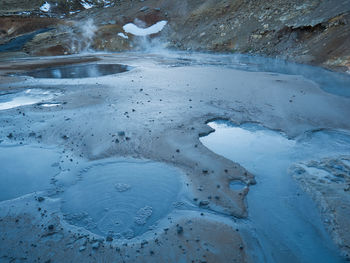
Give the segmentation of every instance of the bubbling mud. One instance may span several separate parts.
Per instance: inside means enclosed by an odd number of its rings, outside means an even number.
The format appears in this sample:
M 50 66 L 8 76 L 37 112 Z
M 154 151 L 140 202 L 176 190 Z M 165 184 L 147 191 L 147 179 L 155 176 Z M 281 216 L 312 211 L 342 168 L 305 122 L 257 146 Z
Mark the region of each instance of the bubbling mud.
M 129 239 L 142 234 L 154 227 L 157 222 L 171 212 L 179 198 L 179 194 L 181 189 L 181 177 L 178 170 L 164 164 L 153 162 L 133 160 L 99 163 L 83 170 L 79 176 L 80 179 L 73 185 L 68 187 L 62 195 L 62 210 L 67 221 L 72 224 L 78 226 L 83 227 L 94 233 L 104 236 L 111 236 L 115 239 L 124 238 Z

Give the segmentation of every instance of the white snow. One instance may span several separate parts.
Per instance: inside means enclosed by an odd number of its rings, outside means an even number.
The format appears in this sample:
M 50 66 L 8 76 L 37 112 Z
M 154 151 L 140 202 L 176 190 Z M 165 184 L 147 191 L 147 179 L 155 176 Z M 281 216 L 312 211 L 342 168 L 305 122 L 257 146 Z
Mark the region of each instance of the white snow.
M 138 36 L 145 36 L 153 34 L 155 34 L 161 31 L 167 23 L 167 21 L 163 20 L 147 28 L 141 28 L 136 25 L 132 23 L 129 23 L 123 26 L 124 31 L 127 33 L 129 33 Z
M 119 36 L 125 39 L 128 39 L 128 36 L 123 33 L 119 32 L 121 33 L 118 33 L 118 37 Z
M 45 2 L 40 8 L 40 10 L 44 12 L 48 12 L 50 10 L 51 6 L 48 2 Z
M 85 1 L 81 1 L 81 3 L 85 9 L 89 9 L 93 7 L 93 5 Z

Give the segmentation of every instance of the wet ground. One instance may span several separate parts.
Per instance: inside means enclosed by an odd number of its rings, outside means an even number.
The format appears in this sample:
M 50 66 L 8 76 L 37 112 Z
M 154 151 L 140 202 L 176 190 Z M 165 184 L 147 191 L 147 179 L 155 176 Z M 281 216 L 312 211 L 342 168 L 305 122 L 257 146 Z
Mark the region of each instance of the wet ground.
M 61 196 L 63 204 L 62 211 L 66 216 L 66 220 L 72 224 L 83 227 L 94 233 L 104 236 L 109 236 L 115 239 L 131 239 L 146 232 L 154 227 L 155 223 L 162 219 L 172 211 L 180 200 L 180 192 L 182 187 L 181 174 L 173 168 L 159 163 L 134 160 L 123 160 L 92 164 L 90 167 L 85 168 L 79 175 L 79 180 L 73 185 L 68 187 Z
M 326 130 L 322 131 L 309 132 L 294 139 L 289 139 L 283 134 L 277 131 L 272 131 L 256 124 L 245 124 L 238 126 L 226 121 L 208 123 L 210 127 L 214 128 L 215 132 L 206 137 L 200 138 L 203 144 L 215 152 L 241 164 L 251 172 L 256 175 L 257 185 L 252 187 L 247 199 L 250 221 L 264 241 L 264 250 L 274 252 L 268 255 L 269 261 L 284 262 L 344 262 L 339 256 L 329 236 L 324 229 L 323 223 L 318 215 L 317 207 L 308 195 L 304 193 L 288 173 L 288 168 L 294 163 L 326 157 L 350 154 L 350 134 L 347 132 Z
M 0 206 L 0 234 L 6 242 L 0 251 L 0 258 L 5 262 L 22 257 L 20 249 L 30 247 L 35 234 L 38 249 L 25 258 L 33 261 L 40 257 L 48 258 L 53 262 L 62 259 L 62 250 L 69 254 L 71 259 L 91 262 L 105 260 L 168 262 L 227 262 L 227 258 L 242 262 L 341 262 L 340 254 L 322 221 L 322 216 L 315 204 L 295 183 L 286 171 L 291 164 L 310 158 L 316 159 L 334 154 L 347 154 L 348 150 L 350 124 L 347 119 L 350 110 L 347 85 L 350 81 L 349 76 L 326 72 L 322 69 L 256 58 L 222 55 L 175 53 L 164 52 L 160 54 L 128 53 L 50 58 L 26 58 L 0 65 L 1 73 L 5 78 L 0 87 L 0 119 L 1 165 L 7 170 L 0 178 L 11 179 Z M 210 123 L 216 132 L 206 125 L 207 121 L 218 118 L 230 119 L 238 124 L 249 122 L 259 123 L 264 126 L 246 124 L 241 126 Z M 20 241 L 24 242 L 21 248 L 11 249 Z M 34 186 L 24 182 L 38 180 Z M 26 220 L 15 228 L 19 220 Z
M 41 103 L 42 106 L 51 106 L 56 104 L 49 104 L 51 103 L 46 104 L 41 102 L 53 100 L 53 98 L 58 96 L 58 94 L 56 93 L 45 90 L 37 89 L 27 89 L 23 91 L 14 91 L 13 93 L 9 93 L 2 95 L 0 95 L 0 110 L 5 110 L 22 106 L 31 105 Z

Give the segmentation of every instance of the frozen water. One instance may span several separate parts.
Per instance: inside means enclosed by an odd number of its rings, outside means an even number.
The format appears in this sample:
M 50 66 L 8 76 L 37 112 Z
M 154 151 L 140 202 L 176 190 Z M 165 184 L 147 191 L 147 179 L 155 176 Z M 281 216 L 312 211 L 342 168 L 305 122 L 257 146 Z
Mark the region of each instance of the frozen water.
M 76 184 L 68 187 L 62 195 L 62 209 L 67 221 L 74 225 L 81 226 L 95 233 L 102 235 L 112 235 L 116 238 L 130 238 L 144 233 L 158 221 L 170 212 L 172 208 L 172 203 L 177 201 L 181 186 L 181 178 L 178 170 L 164 164 L 152 162 L 133 160 L 121 161 L 99 163 L 88 168 L 82 171 Z
M 0 201 L 11 199 L 30 193 L 43 190 L 50 188 L 50 181 L 55 175 L 59 173 L 59 167 L 55 164 L 59 157 L 59 153 L 52 149 L 25 145 L 4 145 L 0 147 Z
M 237 126 L 225 121 L 209 122 L 209 126 L 216 130 L 209 135 L 201 138 L 202 143 L 213 151 L 242 165 L 256 176 L 257 185 L 251 188 L 247 198 L 249 210 L 249 217 L 254 225 L 261 243 L 269 262 L 342 262 L 337 255 L 336 249 L 324 228 L 317 210 L 314 204 L 307 195 L 302 193 L 291 177 L 287 173 L 287 169 L 295 162 L 350 153 L 350 135 L 345 132 L 327 130 L 307 133 L 295 140 L 289 139 L 281 133 L 267 129 L 255 124 L 246 124 Z M 275 253 L 268 254 L 271 250 Z

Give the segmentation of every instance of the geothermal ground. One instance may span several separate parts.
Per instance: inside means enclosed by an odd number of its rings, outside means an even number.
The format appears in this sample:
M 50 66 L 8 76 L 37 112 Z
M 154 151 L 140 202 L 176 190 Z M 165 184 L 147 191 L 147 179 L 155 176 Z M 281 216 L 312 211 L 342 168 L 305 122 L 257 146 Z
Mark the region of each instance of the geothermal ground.
M 0 262 L 319 262 L 344 262 L 350 259 L 349 187 L 350 183 L 350 77 L 341 73 L 335 73 L 319 68 L 288 63 L 284 61 L 237 55 L 219 55 L 195 53 L 179 53 L 162 51 L 157 53 L 107 53 L 59 57 L 3 58 L 0 64 L 0 181 Z

